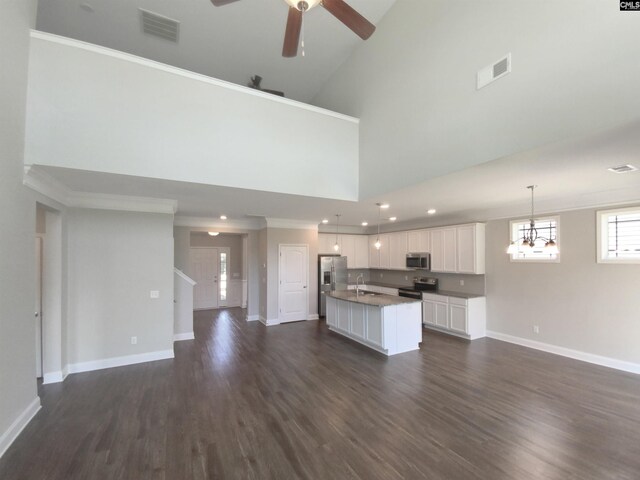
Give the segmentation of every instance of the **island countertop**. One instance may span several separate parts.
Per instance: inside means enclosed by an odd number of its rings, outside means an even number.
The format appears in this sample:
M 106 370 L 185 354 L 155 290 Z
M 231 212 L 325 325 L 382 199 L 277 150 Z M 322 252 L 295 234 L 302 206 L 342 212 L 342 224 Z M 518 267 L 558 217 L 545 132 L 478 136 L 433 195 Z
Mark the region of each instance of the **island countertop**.
M 337 291 L 326 292 L 327 296 L 341 300 L 372 306 L 383 307 L 391 306 L 410 303 L 418 303 L 422 300 L 376 293 L 362 292 L 358 295 L 355 290 L 335 290 Z

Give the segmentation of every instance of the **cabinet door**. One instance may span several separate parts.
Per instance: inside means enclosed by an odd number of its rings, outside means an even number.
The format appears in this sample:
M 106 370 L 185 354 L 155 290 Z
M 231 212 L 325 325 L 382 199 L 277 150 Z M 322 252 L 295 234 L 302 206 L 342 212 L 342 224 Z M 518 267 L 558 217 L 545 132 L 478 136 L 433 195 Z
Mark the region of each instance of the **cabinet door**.
M 434 272 L 440 272 L 444 271 L 444 234 L 443 230 L 439 229 L 435 229 L 430 231 L 431 255 L 431 270 Z
M 354 266 L 349 268 L 357 268 L 361 269 L 365 268 L 369 268 L 369 254 L 368 237 L 364 235 L 354 235 L 354 239 L 355 259 L 353 264 Z
M 318 254 L 333 254 L 337 253 L 333 250 L 333 245 L 335 242 L 335 237 L 330 234 L 324 233 L 318 233 Z
M 407 253 L 416 253 L 429 252 L 431 251 L 430 240 L 430 230 L 418 230 L 414 231 L 407 232 Z
M 364 304 L 351 303 L 351 329 L 350 333 L 355 337 L 364 340 L 365 338 L 366 307 Z
M 386 269 L 390 268 L 390 234 L 381 234 L 380 237 L 381 247 L 379 251 L 379 267 L 382 268 L 386 268 Z
M 443 271 L 448 272 L 457 272 L 457 254 L 456 233 L 457 229 L 454 227 L 452 228 L 447 228 L 442 230 L 443 234 Z
M 376 307 L 368 307 L 366 317 L 366 332 L 365 330 L 366 340 L 370 343 L 379 347 L 383 347 L 384 342 L 383 327 L 383 309 Z
M 355 249 L 355 235 L 340 235 L 340 254 L 347 257 L 347 268 L 355 268 L 355 256 L 356 258 Z
M 397 269 L 406 269 L 407 237 L 407 232 L 397 232 L 390 234 L 389 241 L 390 263 L 390 268 Z
M 380 265 L 380 251 L 375 247 L 375 243 L 377 239 L 377 235 L 369 236 L 369 268 L 378 268 Z
M 337 323 L 336 300 L 330 298 L 326 298 L 326 321 L 329 326 L 336 327 Z
M 435 310 L 435 302 L 427 301 L 423 301 L 423 323 L 427 325 L 436 325 Z
M 459 305 L 453 305 L 449 304 L 449 329 L 458 332 L 468 334 L 467 313 L 467 307 Z
M 474 224 L 457 227 L 456 241 L 457 245 L 457 271 L 460 273 L 476 273 L 476 228 Z
M 344 331 L 349 332 L 350 326 L 350 302 L 342 301 L 336 301 L 336 312 L 337 316 L 336 327 Z
M 434 309 L 435 325 L 444 328 L 449 328 L 448 315 L 448 304 L 438 302 L 434 302 Z

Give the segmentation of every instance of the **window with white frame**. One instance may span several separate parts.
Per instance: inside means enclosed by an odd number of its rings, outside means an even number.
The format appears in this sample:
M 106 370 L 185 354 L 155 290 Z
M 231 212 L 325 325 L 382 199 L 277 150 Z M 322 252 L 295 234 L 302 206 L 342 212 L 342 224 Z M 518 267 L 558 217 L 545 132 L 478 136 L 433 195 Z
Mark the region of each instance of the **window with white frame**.
M 640 263 L 640 207 L 635 207 L 603 211 L 598 211 L 598 262 L 605 263 Z
M 510 221 L 511 242 L 515 245 L 514 252 L 510 256 L 512 261 L 535 262 L 560 262 L 559 253 L 549 253 L 545 246 L 549 240 L 553 240 L 560 250 L 559 233 L 559 217 L 546 217 L 535 220 L 534 233 L 537 237 L 533 247 L 523 246 L 523 239 L 529 236 L 531 225 L 530 219 L 524 220 Z

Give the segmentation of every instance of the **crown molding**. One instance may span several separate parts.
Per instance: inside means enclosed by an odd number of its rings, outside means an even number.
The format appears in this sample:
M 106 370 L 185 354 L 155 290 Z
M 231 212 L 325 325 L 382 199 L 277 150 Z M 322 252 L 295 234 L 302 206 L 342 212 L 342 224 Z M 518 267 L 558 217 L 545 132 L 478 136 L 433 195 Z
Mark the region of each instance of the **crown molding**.
M 277 218 L 270 218 L 266 217 L 265 220 L 266 220 L 267 228 L 281 228 L 296 229 L 313 230 L 317 231 L 318 227 L 317 223 L 312 222 L 304 220 L 285 219 Z
M 174 215 L 177 210 L 177 200 L 165 199 L 84 192 L 78 192 L 71 190 L 63 184 L 46 173 L 32 166 L 24 166 L 23 184 L 47 197 L 52 199 L 67 207 L 76 208 L 95 209 L 149 213 L 156 213 Z
M 174 217 L 174 226 L 200 228 L 213 228 L 219 230 L 223 233 L 228 232 L 233 233 L 238 230 L 257 230 L 261 228 L 259 219 L 231 219 L 223 221 L 217 218 L 182 216 L 179 215 Z
M 254 96 L 274 102 L 313 112 L 358 124 L 361 121 L 357 118 L 305 103 L 290 99 L 276 96 L 253 89 L 176 67 L 130 54 L 108 48 L 62 36 L 31 29 L 31 38 L 37 39 L 96 53 L 147 67 L 199 81 L 245 94 Z

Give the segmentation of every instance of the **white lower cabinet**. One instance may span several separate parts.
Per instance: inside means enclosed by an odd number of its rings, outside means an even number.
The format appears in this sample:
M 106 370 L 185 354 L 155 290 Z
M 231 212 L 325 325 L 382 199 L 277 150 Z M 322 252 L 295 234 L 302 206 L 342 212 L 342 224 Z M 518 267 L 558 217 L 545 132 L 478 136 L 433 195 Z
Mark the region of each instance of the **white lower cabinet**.
M 423 323 L 425 327 L 431 328 L 472 340 L 486 336 L 486 304 L 485 297 L 463 298 L 424 293 L 423 298 Z
M 367 312 L 366 325 L 366 340 L 370 343 L 381 348 L 384 348 L 384 339 L 383 316 L 383 312 L 381 308 L 369 308 Z
M 365 327 L 367 315 L 366 314 L 365 305 L 353 303 L 350 305 L 351 311 L 351 332 L 353 336 L 364 341 L 365 337 Z

